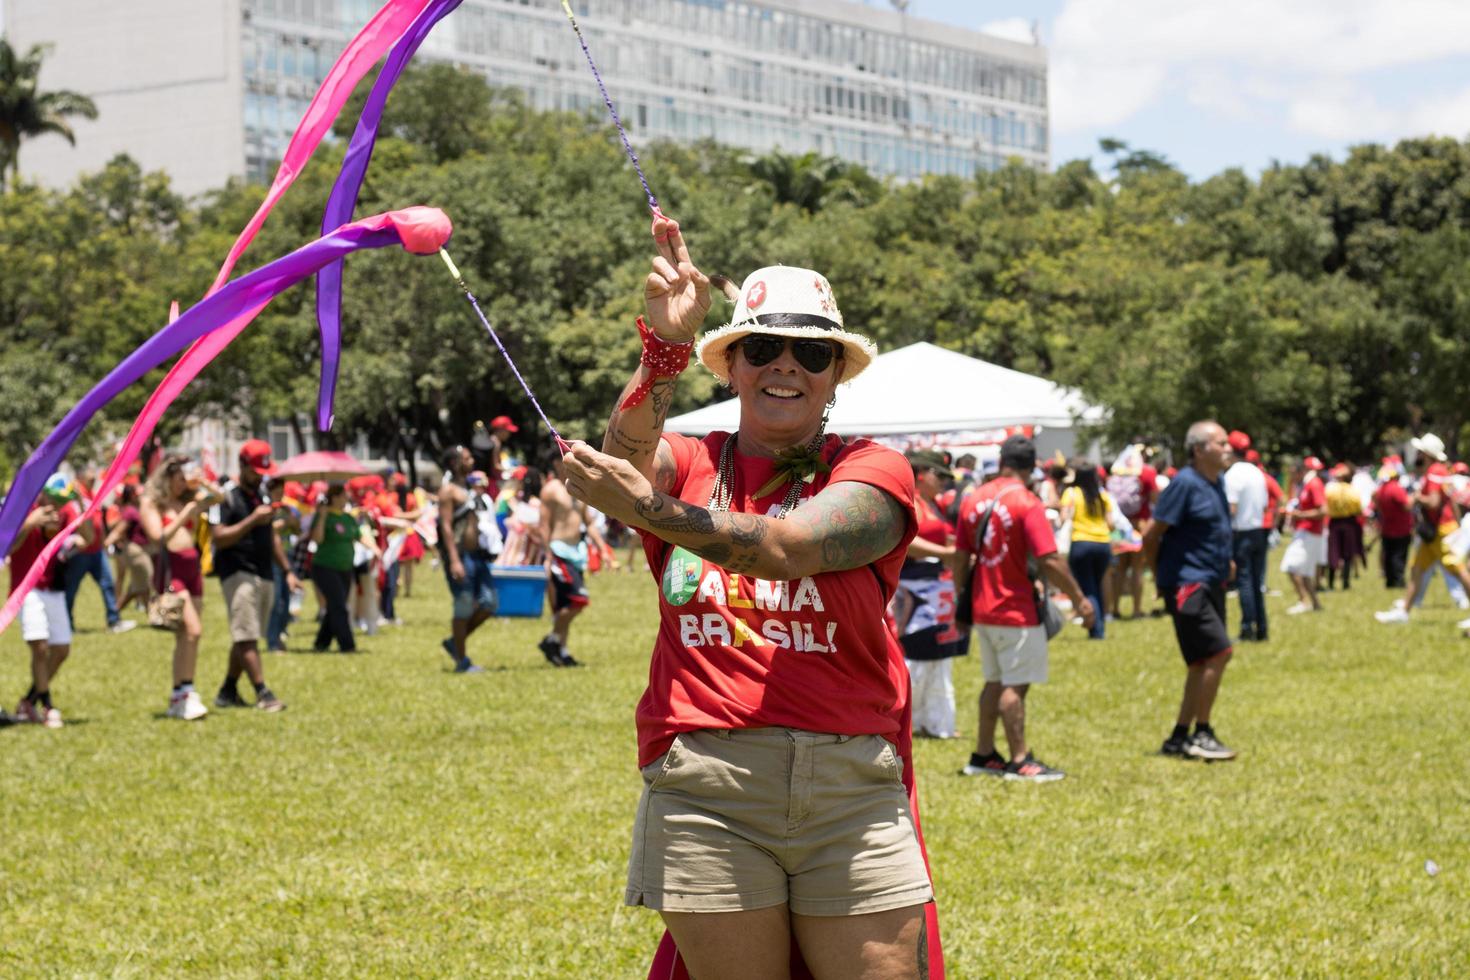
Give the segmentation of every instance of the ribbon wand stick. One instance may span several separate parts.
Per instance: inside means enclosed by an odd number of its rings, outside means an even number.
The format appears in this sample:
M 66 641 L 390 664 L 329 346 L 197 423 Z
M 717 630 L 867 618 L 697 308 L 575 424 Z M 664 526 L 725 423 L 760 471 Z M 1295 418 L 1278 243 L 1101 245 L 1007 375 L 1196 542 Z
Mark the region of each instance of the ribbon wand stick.
M 528 396 L 539 416 L 546 424 L 560 451 L 565 454 L 570 448 L 545 413 L 531 388 L 522 375 L 498 334 L 482 310 L 476 298 L 466 283 L 460 271 L 445 248 L 441 247 L 438 252 L 450 274 L 473 308 L 480 321 L 488 332 L 518 381 Z

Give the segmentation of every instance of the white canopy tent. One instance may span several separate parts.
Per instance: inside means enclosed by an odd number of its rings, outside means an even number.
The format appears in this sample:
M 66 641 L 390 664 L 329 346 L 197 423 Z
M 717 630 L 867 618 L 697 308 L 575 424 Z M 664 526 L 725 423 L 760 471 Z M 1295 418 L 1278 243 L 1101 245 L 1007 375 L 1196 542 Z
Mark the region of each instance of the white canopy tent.
M 863 374 L 850 384 L 840 386 L 827 430 L 838 434 L 879 436 L 953 434 L 956 438 L 940 442 L 978 442 L 974 435 L 1019 426 L 1036 427 L 1038 451 L 1049 455 L 1055 448 L 1069 454 L 1076 448 L 1073 430 L 1079 421 L 1091 422 L 1102 418 L 1102 410 L 1086 404 L 1077 393 L 1039 377 L 1002 367 L 922 341 L 878 356 Z M 739 402 L 731 399 L 667 420 L 667 430 L 697 436 L 713 431 L 733 431 L 738 425 Z

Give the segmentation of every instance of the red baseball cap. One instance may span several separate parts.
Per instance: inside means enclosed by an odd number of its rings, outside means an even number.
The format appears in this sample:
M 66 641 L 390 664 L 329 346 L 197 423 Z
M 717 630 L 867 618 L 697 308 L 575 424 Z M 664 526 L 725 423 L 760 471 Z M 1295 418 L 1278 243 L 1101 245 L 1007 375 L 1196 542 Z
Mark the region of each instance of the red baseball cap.
M 1321 459 L 1315 456 L 1308 456 L 1302 461 L 1302 465 L 1309 470 L 1320 471 L 1325 468 L 1324 464 Z
M 510 479 L 524 479 L 527 474 L 527 467 L 523 465 L 514 468 L 510 475 Z
M 1231 430 L 1228 435 L 1228 442 L 1232 449 L 1238 453 L 1246 450 L 1251 447 L 1251 440 L 1248 434 L 1239 430 Z
M 1349 475 L 1349 467 L 1344 463 L 1339 463 L 1331 469 L 1331 475 L 1336 478 L 1340 479 Z
M 1259 452 L 1253 449 L 1246 450 L 1245 457 L 1246 461 L 1253 464 L 1259 463 L 1261 458 Z
M 503 415 L 494 418 L 489 425 L 490 430 L 499 429 L 504 429 L 513 434 L 519 431 L 518 426 L 513 422 L 509 416 Z
M 1451 466 L 1452 473 L 1458 475 L 1470 475 L 1470 465 L 1463 461 L 1457 461 Z
M 264 475 L 270 475 L 276 473 L 276 467 L 272 459 L 270 445 L 262 439 L 252 439 L 243 444 L 239 452 L 239 459 L 242 465 L 246 465 Z

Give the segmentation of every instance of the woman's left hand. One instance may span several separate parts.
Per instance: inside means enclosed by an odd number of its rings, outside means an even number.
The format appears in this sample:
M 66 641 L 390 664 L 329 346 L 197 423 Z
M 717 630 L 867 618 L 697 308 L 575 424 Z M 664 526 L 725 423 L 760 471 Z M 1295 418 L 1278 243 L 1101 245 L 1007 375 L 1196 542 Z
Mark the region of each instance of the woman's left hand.
M 585 442 L 571 440 L 569 452 L 563 456 L 567 490 L 576 498 L 604 513 L 630 525 L 634 523 L 636 501 L 653 493 L 651 482 L 628 461 L 597 451 Z

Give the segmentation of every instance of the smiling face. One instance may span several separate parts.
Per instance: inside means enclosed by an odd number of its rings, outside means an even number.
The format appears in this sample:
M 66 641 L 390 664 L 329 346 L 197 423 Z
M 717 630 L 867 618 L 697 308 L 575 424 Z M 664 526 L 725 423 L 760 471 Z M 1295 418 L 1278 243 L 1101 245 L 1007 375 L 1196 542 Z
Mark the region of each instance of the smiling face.
M 742 351 L 742 343 L 730 347 L 730 382 L 741 404 L 740 432 L 760 446 L 774 452 L 787 447 L 803 445 L 814 436 L 820 424 L 825 407 L 834 395 L 843 361 L 837 357 L 822 371 L 814 373 L 801 365 L 788 342 L 775 358 L 761 365 L 753 365 Z

